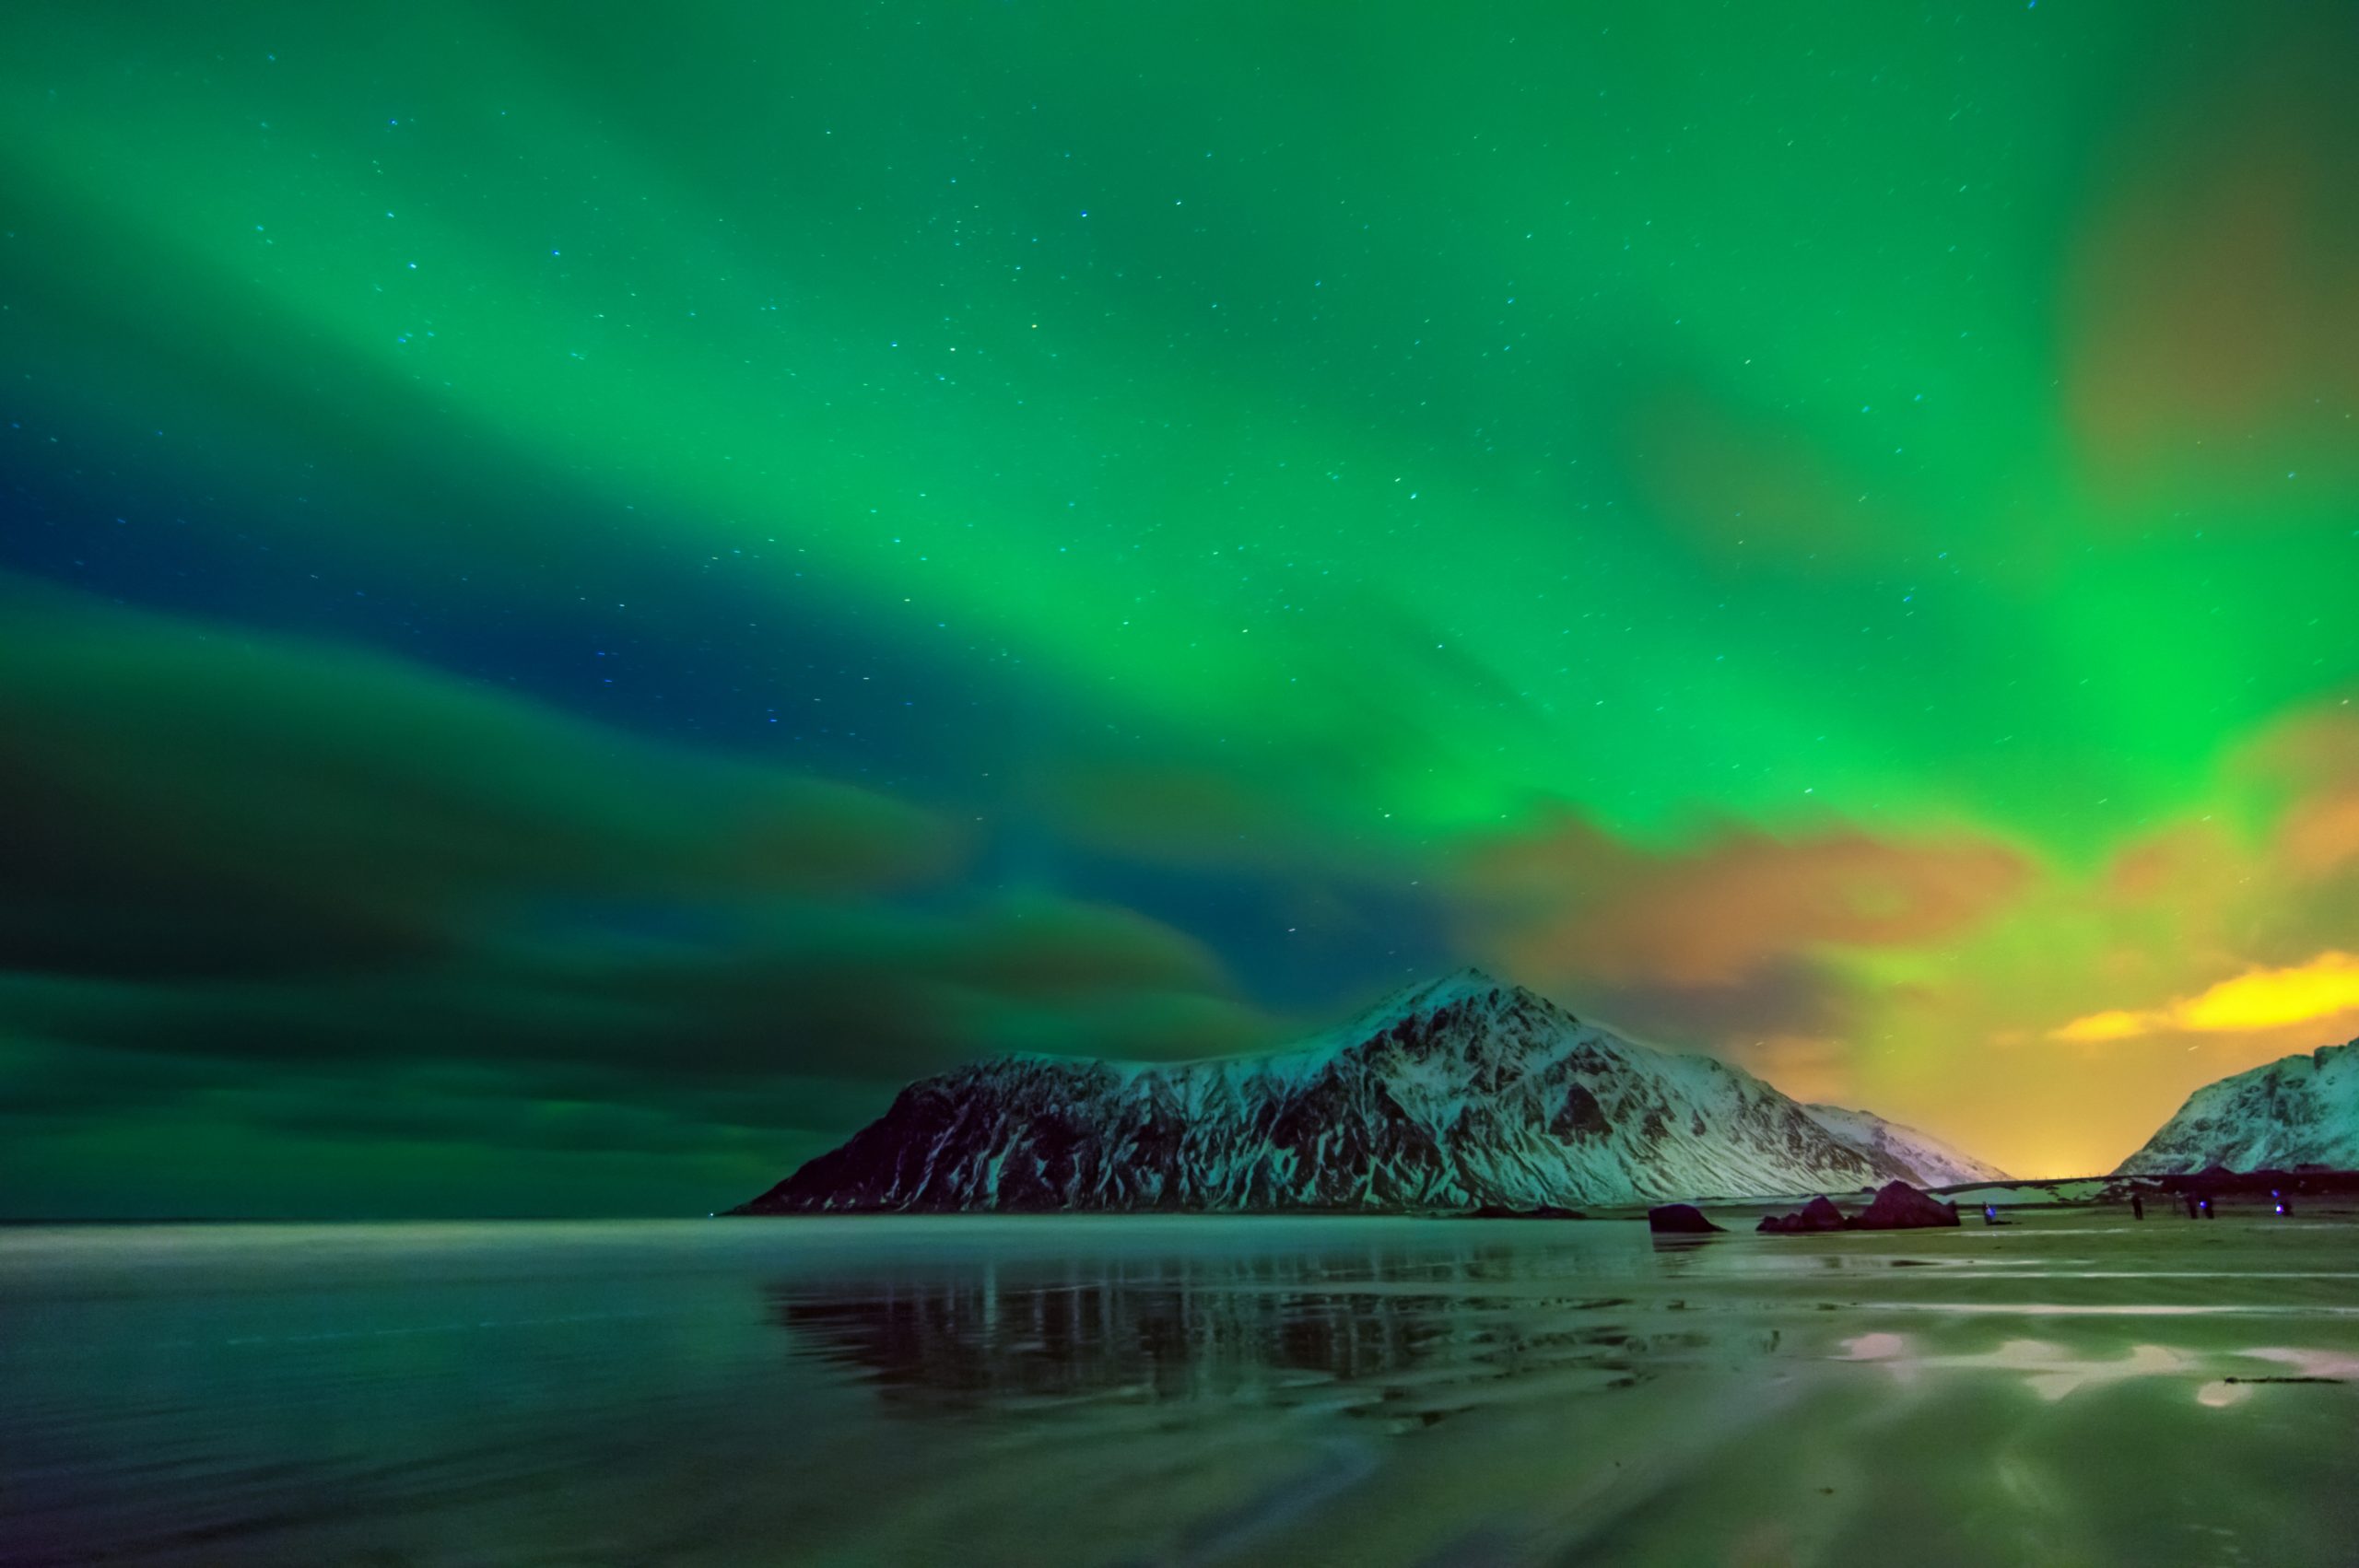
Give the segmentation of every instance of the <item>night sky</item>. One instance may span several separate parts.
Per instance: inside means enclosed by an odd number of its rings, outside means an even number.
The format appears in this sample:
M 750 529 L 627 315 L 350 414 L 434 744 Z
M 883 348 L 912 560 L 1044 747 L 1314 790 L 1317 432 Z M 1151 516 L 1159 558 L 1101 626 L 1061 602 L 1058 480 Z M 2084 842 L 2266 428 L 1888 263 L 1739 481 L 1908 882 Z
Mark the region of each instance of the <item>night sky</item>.
M 24 6 L 0 32 L 0 1211 L 19 1215 L 699 1212 L 746 1198 L 878 1111 L 905 1079 L 1003 1048 L 1173 1059 L 1283 1041 L 1410 980 L 1472 961 L 1657 1045 L 1719 1053 L 1798 1094 L 1867 1106 L 2021 1172 L 2108 1169 L 2208 1079 L 2359 1031 L 2359 29 L 2341 5 L 1036 5 L 470 6 L 407 4 Z

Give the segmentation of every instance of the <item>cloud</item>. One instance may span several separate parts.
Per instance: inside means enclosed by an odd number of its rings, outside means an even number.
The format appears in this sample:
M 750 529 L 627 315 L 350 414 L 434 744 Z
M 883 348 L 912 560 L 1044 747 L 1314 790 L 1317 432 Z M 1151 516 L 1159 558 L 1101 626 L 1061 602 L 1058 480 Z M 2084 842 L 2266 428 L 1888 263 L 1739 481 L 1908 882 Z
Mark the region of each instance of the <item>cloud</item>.
M 2347 699 L 2330 705 L 2322 703 L 2275 722 L 2246 746 L 2238 761 L 2243 774 L 2288 797 L 2277 827 L 2273 849 L 2276 875 L 2290 885 L 2311 886 L 2341 879 L 2359 857 L 2359 720 Z
M 528 1161 L 562 1153 L 610 1185 L 630 1160 L 661 1153 L 684 1164 L 634 1197 L 613 1188 L 598 1204 L 697 1211 L 742 1199 L 878 1113 L 904 1081 L 1011 1049 L 1155 1058 L 1199 1056 L 1271 1043 L 1273 1021 L 1227 991 L 1216 965 L 1187 938 L 1126 912 L 1033 896 L 947 914 L 814 906 L 775 912 L 711 943 L 580 940 L 471 949 L 432 963 L 251 977 L 0 976 L 0 1143 L 17 1164 L 64 1170 L 74 1149 L 147 1129 L 93 1189 L 139 1192 L 133 1203 L 236 1211 L 238 1184 L 204 1152 L 229 1141 L 241 1164 L 278 1165 L 306 1139 L 378 1153 L 393 1170 L 268 1199 L 306 1211 L 401 1212 L 468 1205 L 419 1195 L 417 1165 L 490 1159 L 469 1202 L 526 1212 L 581 1206 Z M 131 1170 L 175 1172 L 166 1198 Z M 63 1202 L 45 1175 L 40 1191 L 45 1211 Z
M 2067 1024 L 2028 1031 L 2031 1036 L 2090 1044 L 2168 1033 L 2220 1037 L 2314 1024 L 2343 1012 L 2341 951 L 2330 944 L 2359 919 L 2359 724 L 2343 703 L 2326 698 L 2266 723 L 2230 752 L 2202 815 L 2164 824 L 2117 850 L 2083 900 L 2050 913 L 2085 936 L 2056 949 L 2079 967 L 2077 977 L 2060 977 L 2048 1016 L 2071 1012 Z M 2154 1006 L 2088 1006 L 2125 996 L 2177 998 Z
M 895 1082 L 1008 1048 L 1166 1057 L 1231 1050 L 1269 1038 L 1269 1021 L 1230 994 L 1220 963 L 1192 939 L 1131 911 L 1040 895 L 987 900 L 947 913 L 812 904 L 735 910 L 726 929 L 686 942 L 568 932 L 554 940 L 485 942 L 423 961 L 256 975 L 131 977 L 19 974 L 0 976 L 0 1029 L 26 1040 L 242 1062 L 268 1072 L 440 1062 L 619 1073 L 643 1082 L 620 1093 L 654 1094 L 719 1083 L 746 1087 L 780 1074 Z
M 0 804 L 13 830 L 0 839 L 0 964 L 26 968 L 134 975 L 274 973 L 328 964 L 363 966 L 430 958 L 551 900 L 665 901 L 874 892 L 941 876 L 959 861 L 959 835 L 933 813 L 810 775 L 698 755 L 580 721 L 495 691 L 362 652 L 109 610 L 0 584 Z
M 1733 1059 L 1792 1097 L 1809 1103 L 1839 1103 L 1852 1097 L 1854 1083 L 1850 1047 L 1839 1038 L 1794 1035 L 1772 1035 L 1763 1038 L 1734 1043 L 1727 1052 Z
M 2276 968 L 2258 967 L 2159 1008 L 2140 1011 L 2110 1010 L 2079 1017 L 2050 1032 L 2053 1038 L 2078 1043 L 2099 1043 L 2164 1033 L 2252 1033 L 2318 1022 L 2359 1010 L 2359 958 L 2339 951 L 2327 951 L 2301 965 Z
M 1535 831 L 1496 839 L 1479 848 L 1462 866 L 1461 889 L 1488 912 L 1490 937 L 1520 969 L 1625 984 L 1707 989 L 1737 986 L 1770 965 L 1831 949 L 1906 947 L 1946 938 L 1992 915 L 2028 881 L 2032 867 L 2019 853 L 1994 842 L 1966 838 L 1890 841 L 1848 826 L 1792 839 L 1747 829 L 1723 829 L 1690 848 L 1655 851 L 1619 841 L 1574 813 L 1560 812 Z
M 1841 823 L 1792 837 L 1729 825 L 1664 847 L 1626 842 L 1573 812 L 1558 811 L 1524 831 L 1482 843 L 1447 879 L 1466 921 L 1461 939 L 1476 956 L 1618 1029 L 1672 1048 L 1705 1048 L 1758 1072 L 1790 1094 L 1864 1103 L 1973 1142 L 1938 1106 L 1907 1104 L 1924 1052 L 1973 1034 L 1980 993 L 1957 988 L 1958 954 L 2002 935 L 2027 907 L 2024 895 L 2049 891 L 2035 862 L 2003 843 L 1966 833 L 1889 838 Z
M 974 883 L 966 838 L 936 811 L 790 769 L 662 744 L 415 665 L 336 647 L 245 634 L 0 586 L 0 1096 L 8 1137 L 85 1138 L 134 1110 L 179 1139 L 220 1132 L 592 1152 L 738 1150 L 749 1137 L 793 1149 L 856 1126 L 903 1080 L 1005 1049 L 1187 1057 L 1265 1043 L 1273 1022 L 1232 992 L 1220 957 L 1188 934 L 1121 905 Z
M 1837 1039 L 1856 1026 L 1859 1012 L 1848 979 L 1826 965 L 1787 954 L 1765 960 L 1735 979 L 1718 984 L 1591 980 L 1579 982 L 1579 1007 L 1624 1030 L 1645 1038 L 1678 1041 L 1709 1041 L 1738 1052 L 1766 1032 Z
M 1633 388 L 1619 428 L 1620 457 L 1652 515 L 1722 560 L 1782 555 L 1796 560 L 1856 560 L 1869 556 L 1897 526 L 1907 509 L 1889 497 L 1890 478 L 1866 465 L 1849 462 L 1826 441 L 1807 439 L 1796 414 L 1748 401 L 1735 388 L 1667 371 Z
M 2338 410 L 2354 390 L 2347 345 L 2359 327 L 2352 212 L 2341 193 L 2350 142 L 2337 40 L 2285 37 L 2211 76 L 2202 90 L 2158 97 L 2154 112 L 2124 125 L 2121 174 L 2089 209 L 2065 294 L 2065 414 L 2088 471 L 2100 487 L 2129 496 L 2174 495 L 2183 504 L 2199 474 L 2264 487 L 2291 469 L 2319 476 L 2351 471 Z
M 2149 1031 L 2153 1025 L 2151 1022 L 2156 1015 L 2119 1010 L 2108 1010 L 2077 1019 L 2051 1032 L 2053 1038 L 2082 1043 L 2096 1043 L 2131 1037 Z

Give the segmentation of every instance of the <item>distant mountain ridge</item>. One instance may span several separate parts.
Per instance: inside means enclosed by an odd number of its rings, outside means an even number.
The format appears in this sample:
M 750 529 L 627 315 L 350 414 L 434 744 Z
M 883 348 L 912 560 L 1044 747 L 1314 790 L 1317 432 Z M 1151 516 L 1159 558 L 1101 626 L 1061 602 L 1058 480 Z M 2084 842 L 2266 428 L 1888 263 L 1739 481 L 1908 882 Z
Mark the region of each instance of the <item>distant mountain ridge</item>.
M 1632 1203 L 1673 1198 L 1839 1191 L 1895 1179 L 1937 1185 L 1908 1160 L 1934 1141 L 1855 1112 L 1838 1132 L 1768 1083 L 1710 1058 L 1663 1054 L 1582 1023 L 1538 995 L 1471 970 L 1402 991 L 1350 1024 L 1296 1047 L 1264 1055 L 1161 1065 L 1016 1055 L 980 1062 L 907 1086 L 879 1119 L 737 1211 L 749 1213 L 840 1211 L 1419 1210 Z
M 2309 1163 L 2339 1169 L 2359 1169 L 2359 1040 L 2286 1058 L 2217 1081 L 2196 1091 L 2172 1118 L 2117 1169 L 2118 1175 L 2195 1172 L 2218 1165 L 2236 1170 L 2286 1168 Z
M 1833 1136 L 1891 1171 L 1893 1176 L 1919 1187 L 1943 1187 L 2012 1179 L 2007 1173 L 1929 1135 L 1866 1112 L 1823 1104 L 1805 1104 L 1802 1109 Z

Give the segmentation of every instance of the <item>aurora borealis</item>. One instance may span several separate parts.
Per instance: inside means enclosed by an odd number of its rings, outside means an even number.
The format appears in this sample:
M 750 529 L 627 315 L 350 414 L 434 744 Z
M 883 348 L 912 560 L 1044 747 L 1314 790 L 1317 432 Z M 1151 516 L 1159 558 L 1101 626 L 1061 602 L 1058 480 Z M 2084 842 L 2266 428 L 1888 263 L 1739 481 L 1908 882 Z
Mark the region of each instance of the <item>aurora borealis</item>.
M 1662 1046 L 1716 1051 L 1798 1094 L 1870 1106 L 2023 1173 L 2107 1169 L 2210 1078 L 2359 1033 L 2359 129 L 2351 18 L 2328 4 L 1738 6 L 53 6 L 0 23 L 0 1189 L 14 1214 L 701 1211 L 746 1196 L 873 1114 L 907 1077 L 1002 1048 L 1175 1058 L 1282 1040 L 1412 977 L 1473 961 Z

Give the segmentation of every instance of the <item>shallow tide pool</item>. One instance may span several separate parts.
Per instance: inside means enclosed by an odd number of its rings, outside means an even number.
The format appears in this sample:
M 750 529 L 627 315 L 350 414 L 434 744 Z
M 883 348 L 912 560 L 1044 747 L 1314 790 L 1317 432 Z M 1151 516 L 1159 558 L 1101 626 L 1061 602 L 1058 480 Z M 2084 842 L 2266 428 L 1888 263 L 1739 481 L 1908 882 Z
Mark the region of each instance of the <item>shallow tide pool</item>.
M 2234 1211 L 2211 1223 L 2093 1211 L 2033 1213 L 2004 1228 L 1873 1235 L 1653 1239 L 1642 1223 L 1260 1218 L 911 1218 L 656 1223 L 26 1228 L 0 1233 L 0 1562 L 497 1564 L 982 1563 L 2352 1563 L 2359 1549 L 2359 1218 L 2324 1210 L 2286 1220 Z

